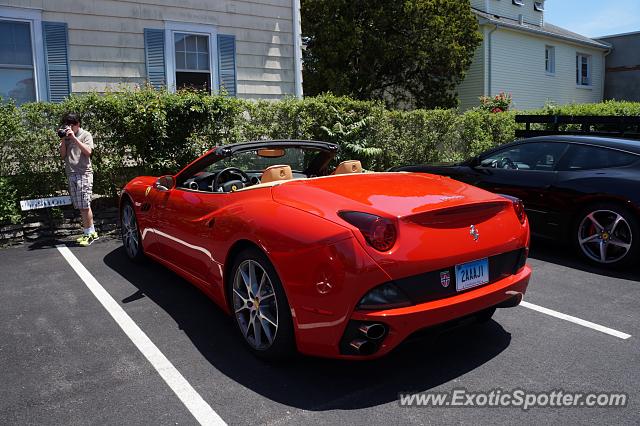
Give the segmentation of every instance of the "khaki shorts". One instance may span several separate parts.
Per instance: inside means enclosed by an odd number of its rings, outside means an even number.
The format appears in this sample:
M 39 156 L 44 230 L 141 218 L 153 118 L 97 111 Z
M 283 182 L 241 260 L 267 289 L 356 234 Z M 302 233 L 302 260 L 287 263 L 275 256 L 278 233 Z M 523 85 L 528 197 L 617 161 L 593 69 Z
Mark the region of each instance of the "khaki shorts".
M 84 174 L 71 174 L 69 177 L 69 191 L 73 206 L 77 209 L 89 209 L 92 196 L 93 178 L 93 173 L 86 173 Z

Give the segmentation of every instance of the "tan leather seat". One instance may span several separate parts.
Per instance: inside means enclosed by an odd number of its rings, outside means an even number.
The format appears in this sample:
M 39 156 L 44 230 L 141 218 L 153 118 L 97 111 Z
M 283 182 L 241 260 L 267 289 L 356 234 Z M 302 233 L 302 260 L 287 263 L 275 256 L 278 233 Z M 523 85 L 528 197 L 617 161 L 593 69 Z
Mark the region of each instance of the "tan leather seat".
M 347 160 L 342 162 L 338 165 L 332 175 L 344 174 L 355 173 L 362 173 L 363 169 L 360 160 Z
M 274 165 L 265 169 L 260 179 L 260 183 L 265 183 L 282 180 L 288 180 L 293 178 L 292 170 L 290 166 L 286 165 Z

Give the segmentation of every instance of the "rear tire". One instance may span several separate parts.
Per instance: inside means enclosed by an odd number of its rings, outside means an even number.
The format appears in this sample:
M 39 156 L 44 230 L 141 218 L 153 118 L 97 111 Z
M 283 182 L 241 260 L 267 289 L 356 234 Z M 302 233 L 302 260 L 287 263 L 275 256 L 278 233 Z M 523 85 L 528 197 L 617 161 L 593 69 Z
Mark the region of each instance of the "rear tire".
M 145 258 L 140 231 L 134 209 L 130 201 L 125 201 L 122 207 L 120 216 L 121 222 L 121 235 L 124 248 L 126 253 L 130 260 L 137 263 L 141 262 Z
M 591 204 L 580 213 L 574 226 L 573 239 L 574 246 L 579 254 L 590 262 L 605 267 L 616 267 L 627 264 L 637 258 L 640 244 L 640 226 L 635 215 L 627 209 L 614 203 L 604 203 Z
M 273 266 L 265 254 L 256 248 L 249 248 L 244 250 L 235 258 L 228 284 L 230 305 L 236 328 L 250 351 L 258 357 L 271 360 L 289 359 L 295 352 L 295 343 L 291 310 L 279 278 Z

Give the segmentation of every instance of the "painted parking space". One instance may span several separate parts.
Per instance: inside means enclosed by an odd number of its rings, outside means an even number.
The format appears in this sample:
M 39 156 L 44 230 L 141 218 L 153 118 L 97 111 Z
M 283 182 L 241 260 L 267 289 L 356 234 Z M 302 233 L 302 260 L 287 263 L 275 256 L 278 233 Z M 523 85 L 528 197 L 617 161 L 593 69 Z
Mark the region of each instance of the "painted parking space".
M 573 308 L 589 304 L 581 299 L 567 308 L 571 314 L 587 320 L 607 320 L 600 323 L 631 334 L 631 338 L 624 340 L 525 308 L 498 310 L 494 321 L 451 332 L 433 341 L 423 341 L 406 345 L 382 360 L 363 363 L 351 363 L 302 357 L 286 364 L 269 364 L 256 359 L 245 350 L 234 332 L 231 321 L 191 285 L 153 262 L 134 267 L 129 263 L 117 240 L 101 240 L 88 249 L 70 248 L 73 254 L 216 413 L 228 424 L 298 424 L 373 423 L 510 422 L 516 415 L 528 423 L 548 421 L 563 415 L 580 421 L 637 422 L 638 371 L 629 371 L 629 365 L 639 365 L 638 326 L 631 312 L 620 310 L 619 315 L 627 319 L 618 324 L 615 316 L 600 317 L 594 308 L 578 312 Z M 138 362 L 150 384 L 144 391 L 125 388 L 122 399 L 128 399 L 131 410 L 153 395 L 162 394 L 164 403 L 146 405 L 161 425 L 168 423 L 174 413 L 180 413 L 178 423 L 192 424 L 197 422 L 167 385 L 120 329 L 69 267 L 63 272 L 64 259 L 52 249 L 32 250 L 10 249 L 1 253 L 0 268 L 13 271 L 13 265 L 38 259 L 42 267 L 27 271 L 32 275 L 48 278 L 53 274 L 62 274 L 54 282 L 65 282 L 69 286 L 58 289 L 63 298 L 76 298 L 81 302 L 71 305 L 50 297 L 36 305 L 41 312 L 50 309 L 66 310 L 66 315 L 91 316 L 96 320 L 85 326 L 88 331 L 82 336 L 85 348 L 101 347 L 90 332 L 112 334 L 113 344 Z M 526 412 L 510 409 L 486 409 L 402 408 L 397 401 L 399 392 L 447 390 L 460 387 L 476 390 L 520 387 L 539 391 L 560 388 L 578 390 L 618 390 L 631 394 L 630 407 L 616 409 L 537 409 Z M 557 293 L 562 283 L 539 282 L 535 271 L 558 268 L 558 264 L 533 259 L 537 263 L 527 301 L 549 300 L 556 303 L 552 308 L 564 312 L 549 292 Z M 0 420 L 26 418 L 25 409 L 17 400 L 1 403 Z M 100 389 L 88 388 L 96 400 L 115 393 L 108 381 Z M 21 334 L 2 347 L 4 352 L 19 352 Z M 75 361 L 70 353 L 60 364 L 81 364 L 89 362 L 83 357 Z M 87 410 L 86 416 L 100 419 L 100 411 Z M 20 282 L 22 277 L 17 272 L 9 277 L 11 282 Z M 10 334 L 16 323 L 3 327 L 3 335 Z M 622 280 L 619 285 L 635 286 L 634 280 Z M 18 293 L 12 295 L 17 300 L 32 293 Z M 2 294 L 11 293 L 10 287 L 3 283 Z M 117 410 L 109 419 L 121 422 Z M 1 319 L 12 314 L 3 307 Z M 4 261 L 6 254 L 16 259 Z M 123 402 L 111 401 L 114 407 Z
M 529 309 L 563 320 L 606 334 L 625 340 L 631 337 L 631 335 L 620 331 L 573 316 L 534 304 L 523 300 L 519 306 Z
M 22 247 L 0 251 L 0 368 L 2 372 L 2 397 L 0 401 L 0 424 L 86 424 L 88 418 L 94 423 L 110 423 L 137 424 L 142 417 L 155 424 L 186 423 L 191 416 L 157 375 L 126 337 L 111 325 L 111 320 L 90 293 L 82 288 L 82 283 L 71 269 L 59 263 L 64 261 L 54 248 L 31 250 Z
M 640 266 L 634 266 L 622 269 L 608 269 L 594 266 L 582 260 L 571 248 L 541 240 L 532 240 L 531 256 L 528 262 L 534 270 L 534 286 L 530 287 L 527 301 L 551 309 L 575 316 L 625 332 L 632 335 L 639 335 L 636 331 L 640 326 L 640 312 L 637 308 L 637 304 L 640 299 Z
M 57 249 L 95 297 L 136 347 L 149 362 L 198 422 L 203 425 L 222 425 L 226 424 L 211 407 L 189 383 L 149 338 L 126 313 L 69 249 L 66 245 L 57 245 Z

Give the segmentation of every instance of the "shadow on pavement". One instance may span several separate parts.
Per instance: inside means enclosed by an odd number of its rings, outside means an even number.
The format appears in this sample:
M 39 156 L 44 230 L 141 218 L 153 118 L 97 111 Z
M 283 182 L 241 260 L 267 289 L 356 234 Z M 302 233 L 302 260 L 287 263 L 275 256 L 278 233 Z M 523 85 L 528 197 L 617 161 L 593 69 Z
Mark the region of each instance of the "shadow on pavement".
M 54 248 L 59 245 L 71 247 L 79 246 L 75 240 L 79 234 L 71 237 L 56 237 L 46 238 L 34 241 L 27 244 L 27 248 L 29 251 Z M 95 241 L 92 245 L 102 244 L 113 239 L 119 239 L 119 235 L 113 232 L 109 232 L 104 234 L 100 234 L 99 239 Z
M 638 266 L 639 260 L 630 266 L 608 268 L 589 263 L 587 260 L 582 258 L 571 246 L 553 241 L 535 238 L 531 240 L 530 254 L 530 258 L 563 266 L 586 272 L 614 278 L 623 279 L 640 282 L 640 267 Z
M 36 241 L 28 244 L 27 248 L 29 251 L 36 250 L 45 249 L 49 249 L 54 248 L 59 245 L 72 245 L 76 242 L 72 242 L 67 239 L 55 239 L 48 239 Z
M 496 322 L 459 328 L 430 341 L 418 341 L 406 344 L 385 358 L 366 362 L 353 362 L 330 360 L 300 356 L 286 363 L 274 364 L 257 359 L 246 350 L 229 317 L 195 287 L 163 267 L 150 261 L 139 265 L 132 265 L 121 247 L 105 255 L 104 262 L 138 289 L 121 302 L 126 303 L 146 296 L 168 313 L 188 336 L 199 351 L 215 368 L 241 385 L 274 401 L 307 410 L 359 409 L 396 401 L 400 392 L 418 392 L 425 391 L 455 379 L 493 359 L 510 345 L 511 335 Z

